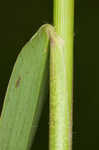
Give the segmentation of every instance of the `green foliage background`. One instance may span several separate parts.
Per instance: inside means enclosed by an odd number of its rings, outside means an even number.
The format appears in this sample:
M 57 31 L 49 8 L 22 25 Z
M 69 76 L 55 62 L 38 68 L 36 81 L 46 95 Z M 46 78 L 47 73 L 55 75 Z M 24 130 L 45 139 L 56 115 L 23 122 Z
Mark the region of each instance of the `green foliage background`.
M 95 149 L 99 147 L 98 143 L 99 135 L 99 97 L 98 93 L 99 87 L 99 79 L 98 81 L 99 72 L 98 68 L 99 64 L 99 9 L 99 2 L 95 0 L 96 1 L 88 0 L 75 0 L 75 21 L 74 44 L 74 100 L 73 98 L 74 104 L 74 116 L 73 139 L 73 150 L 85 150 L 89 149 L 91 150 Z M 1 1 L 0 8 L 0 69 L 0 110 L 1 110 L 4 97 L 8 82 L 12 71 L 13 65 L 20 50 L 23 46 L 42 24 L 47 23 L 52 23 L 53 13 L 53 0 L 32 0 L 28 1 L 24 0 L 10 0 L 8 1 Z M 32 148 L 36 149 L 40 149 L 47 150 L 48 148 L 48 103 L 46 103 L 41 119 L 37 133 L 35 141 Z M 48 96 L 47 99 L 48 101 Z

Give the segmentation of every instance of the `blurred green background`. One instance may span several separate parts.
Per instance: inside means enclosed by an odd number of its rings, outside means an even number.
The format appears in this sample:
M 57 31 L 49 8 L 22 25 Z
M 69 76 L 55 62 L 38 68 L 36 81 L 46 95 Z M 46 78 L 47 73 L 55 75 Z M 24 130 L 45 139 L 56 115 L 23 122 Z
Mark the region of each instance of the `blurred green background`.
M 73 98 L 74 104 L 74 110 L 73 141 L 73 150 L 93 150 L 99 148 L 98 142 L 99 138 L 99 98 L 98 94 L 99 86 L 99 82 L 98 78 L 99 74 L 98 68 L 99 64 L 99 1 L 93 0 L 95 1 L 89 0 L 75 0 L 75 18 L 74 41 L 74 100 Z M 47 23 L 53 23 L 53 0 L 28 0 L 30 1 L 22 0 L 11 0 L 7 1 L 1 1 L 0 4 L 0 69 L 0 109 L 1 109 L 5 93 L 14 63 L 18 54 L 23 46 L 31 37 L 42 24 Z M 47 102 L 43 111 L 36 137 L 35 141 L 31 149 L 40 150 L 38 149 L 48 150 L 48 125 L 49 127 L 48 120 L 48 102 Z

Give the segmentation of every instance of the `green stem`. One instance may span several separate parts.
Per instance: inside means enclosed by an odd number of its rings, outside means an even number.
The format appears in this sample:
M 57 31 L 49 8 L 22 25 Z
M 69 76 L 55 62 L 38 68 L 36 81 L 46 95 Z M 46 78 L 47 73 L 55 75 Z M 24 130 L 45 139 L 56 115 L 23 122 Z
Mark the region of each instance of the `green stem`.
M 72 148 L 72 103 L 73 75 L 73 36 L 74 8 L 74 0 L 54 0 L 54 24 L 56 31 L 56 33 L 60 36 L 58 40 L 51 43 L 50 66 L 50 142 L 49 144 L 50 150 L 71 150 Z

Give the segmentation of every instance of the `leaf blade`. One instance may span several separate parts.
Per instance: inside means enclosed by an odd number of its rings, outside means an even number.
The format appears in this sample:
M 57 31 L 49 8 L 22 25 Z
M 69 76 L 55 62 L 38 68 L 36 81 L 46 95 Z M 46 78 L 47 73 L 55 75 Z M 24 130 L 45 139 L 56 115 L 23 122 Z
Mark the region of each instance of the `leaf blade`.
M 44 89 L 46 92 L 47 86 L 48 86 L 46 82 L 48 82 L 48 56 L 49 58 L 48 50 L 49 38 L 46 29 L 48 25 L 43 25 L 39 30 L 33 37 L 25 46 L 20 53 L 15 64 L 9 83 L 6 95 L 2 112 L 1 116 L 0 129 L 0 150 L 13 150 L 11 149 L 18 150 L 28 150 L 28 147 L 30 147 L 30 142 L 33 137 L 35 134 L 36 128 L 41 112 L 42 107 L 44 103 L 44 98 L 46 94 L 45 95 Z M 33 126 L 33 122 L 34 124 L 36 121 L 36 125 Z M 33 131 L 32 136 L 31 134 L 31 130 Z

